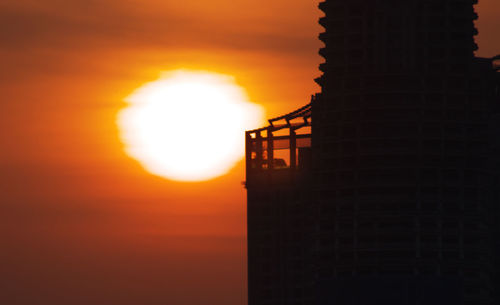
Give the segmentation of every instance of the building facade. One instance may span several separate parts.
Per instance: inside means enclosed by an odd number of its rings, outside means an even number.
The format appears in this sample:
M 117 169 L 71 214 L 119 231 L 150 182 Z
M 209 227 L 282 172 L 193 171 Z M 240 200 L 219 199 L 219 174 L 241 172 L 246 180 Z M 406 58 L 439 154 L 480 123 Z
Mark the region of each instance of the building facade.
M 249 258 L 249 304 L 321 304 L 350 305 L 389 304 L 399 305 L 434 304 L 498 304 L 498 275 L 499 191 L 498 161 L 500 84 L 497 58 L 476 58 L 474 0 L 327 0 L 318 6 L 326 15 L 319 20 L 326 30 L 319 36 L 326 46 L 319 51 L 326 61 L 319 66 L 323 74 L 316 80 L 322 91 L 315 95 L 306 113 L 299 111 L 270 122 L 265 135 L 247 132 L 247 167 Z M 280 120 L 291 131 L 311 125 L 309 147 L 297 147 L 295 131 L 279 139 L 289 146 L 288 166 L 278 167 L 272 141 L 279 131 L 275 123 Z M 269 252 L 256 250 L 259 246 L 274 249 Z

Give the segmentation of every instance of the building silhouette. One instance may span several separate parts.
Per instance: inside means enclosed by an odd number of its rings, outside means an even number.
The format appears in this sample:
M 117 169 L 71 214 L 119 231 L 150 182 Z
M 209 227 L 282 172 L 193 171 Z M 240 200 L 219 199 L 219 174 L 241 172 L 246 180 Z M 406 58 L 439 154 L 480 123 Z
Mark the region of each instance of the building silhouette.
M 316 80 L 322 89 L 305 108 L 269 121 L 269 126 L 246 133 L 246 152 L 248 204 L 248 253 L 249 305 L 319 304 L 324 305 L 444 305 L 448 304 L 487 305 L 499 304 L 500 212 L 500 121 L 500 89 L 499 58 L 476 58 L 474 0 L 327 0 L 318 6 L 325 14 L 319 22 L 327 30 L 318 37 L 326 44 L 319 52 L 326 60 L 320 67 L 323 75 Z

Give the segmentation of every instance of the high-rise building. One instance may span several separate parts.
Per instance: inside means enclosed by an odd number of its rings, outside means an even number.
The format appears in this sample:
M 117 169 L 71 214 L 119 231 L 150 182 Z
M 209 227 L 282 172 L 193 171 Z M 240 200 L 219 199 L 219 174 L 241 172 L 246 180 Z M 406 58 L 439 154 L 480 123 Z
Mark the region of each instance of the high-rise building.
M 324 74 L 316 80 L 322 91 L 313 97 L 311 104 L 288 115 L 272 120 L 267 128 L 247 132 L 247 152 L 249 305 L 302 304 L 368 305 L 499 304 L 498 268 L 500 223 L 499 205 L 500 139 L 500 81 L 497 58 L 476 58 L 474 0 L 327 0 L 318 6 L 326 14 L 319 22 L 327 30 L 319 36 L 326 46 L 319 51 L 326 61 L 319 68 Z

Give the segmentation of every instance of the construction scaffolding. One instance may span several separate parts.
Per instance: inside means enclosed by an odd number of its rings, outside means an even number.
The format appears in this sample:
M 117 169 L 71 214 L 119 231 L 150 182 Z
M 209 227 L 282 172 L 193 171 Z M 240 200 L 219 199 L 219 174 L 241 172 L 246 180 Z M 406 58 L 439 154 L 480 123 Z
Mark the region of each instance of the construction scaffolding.
M 253 177 L 267 173 L 271 171 L 290 172 L 300 169 L 310 168 L 311 152 L 311 114 L 312 102 L 303 107 L 286 115 L 275 118 L 269 120 L 269 126 L 262 128 L 246 132 L 246 162 L 247 176 L 250 180 Z

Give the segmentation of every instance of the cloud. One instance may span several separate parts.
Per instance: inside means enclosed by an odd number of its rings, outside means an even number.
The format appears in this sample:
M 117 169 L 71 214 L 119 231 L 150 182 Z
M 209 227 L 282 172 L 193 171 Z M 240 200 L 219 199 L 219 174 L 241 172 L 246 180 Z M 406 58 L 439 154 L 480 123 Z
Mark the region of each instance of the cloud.
M 217 6 L 197 3 L 191 5 L 193 9 L 189 10 L 189 4 L 182 6 L 170 0 L 158 8 L 158 1 L 128 2 L 106 1 L 100 2 L 69 1 L 64 3 L 52 0 L 42 6 L 38 5 L 34 6 L 29 1 L 22 5 L 18 3 L 4 7 L 0 12 L 0 37 L 4 42 L 4 48 L 12 48 L 17 50 L 29 48 L 81 48 L 85 49 L 119 47 L 172 48 L 193 48 L 210 47 L 277 51 L 300 52 L 311 40 L 310 30 L 316 31 L 315 19 L 311 19 L 311 27 L 304 27 L 302 20 L 291 20 L 287 18 L 276 18 L 274 14 L 259 14 L 256 6 L 246 4 L 234 5 L 234 1 L 222 1 L 222 7 L 230 7 L 222 10 Z

